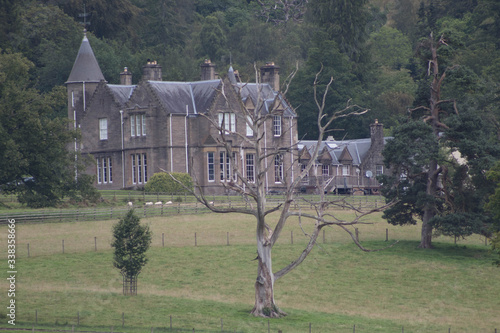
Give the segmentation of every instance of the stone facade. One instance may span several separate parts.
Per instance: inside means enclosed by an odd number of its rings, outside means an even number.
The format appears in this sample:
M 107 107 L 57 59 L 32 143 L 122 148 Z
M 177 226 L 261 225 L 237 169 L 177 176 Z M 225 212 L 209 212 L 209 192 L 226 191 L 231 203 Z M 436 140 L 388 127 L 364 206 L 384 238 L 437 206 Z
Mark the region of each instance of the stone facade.
M 214 65 L 206 60 L 201 66 L 201 81 L 189 82 L 176 82 L 162 81 L 162 66 L 151 60 L 143 67 L 142 77 L 138 84 L 132 85 L 132 74 L 126 67 L 120 75 L 120 85 L 108 84 L 103 76 L 88 40 L 84 36 L 75 64 L 66 84 L 68 92 L 68 118 L 81 130 L 82 140 L 73 148 L 95 160 L 85 172 L 95 176 L 95 187 L 104 189 L 141 188 L 154 173 L 165 171 L 190 173 L 203 192 L 210 194 L 221 194 L 229 192 L 224 184 L 237 181 L 234 175 L 237 168 L 244 177 L 252 177 L 252 155 L 255 149 L 250 143 L 255 136 L 248 128 L 248 113 L 257 108 L 265 117 L 263 136 L 261 143 L 263 149 L 284 149 L 281 168 L 270 168 L 266 177 L 266 191 L 283 191 L 288 177 L 293 177 L 293 169 L 297 167 L 290 149 L 297 143 L 297 119 L 293 110 L 279 92 L 272 88 L 279 87 L 278 67 L 273 64 L 267 64 L 261 74 L 263 79 L 261 84 L 242 84 L 232 67 L 223 79 L 216 78 Z M 279 180 L 274 172 L 282 173 Z M 221 134 L 220 127 L 227 129 Z M 266 163 L 275 163 L 271 158 Z M 229 149 L 223 142 L 229 142 Z
M 388 174 L 388 170 L 385 169 L 382 153 L 385 143 L 389 138 L 384 136 L 383 125 L 376 120 L 371 126 L 371 137 L 368 139 L 346 140 L 339 141 L 335 140 L 331 137 L 321 143 L 320 152 L 315 164 L 301 185 L 301 191 L 305 192 L 316 193 L 322 187 L 325 192 L 330 192 L 342 194 L 379 194 L 379 184 L 376 177 L 382 174 Z M 299 160 L 300 166 L 305 165 L 309 162 L 310 158 L 309 152 L 315 149 L 316 141 L 302 141 L 298 143 L 299 151 Z

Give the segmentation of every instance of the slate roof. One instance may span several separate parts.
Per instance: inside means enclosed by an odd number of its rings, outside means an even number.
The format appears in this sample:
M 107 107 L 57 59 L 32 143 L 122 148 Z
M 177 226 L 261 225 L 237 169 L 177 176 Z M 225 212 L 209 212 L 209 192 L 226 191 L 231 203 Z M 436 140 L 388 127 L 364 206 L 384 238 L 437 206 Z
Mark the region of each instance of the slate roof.
M 338 141 L 334 140 L 322 141 L 320 145 L 320 154 L 326 148 L 328 152 L 332 159 L 332 164 L 336 165 L 340 165 L 340 157 L 343 151 L 346 147 L 353 159 L 353 165 L 360 165 L 368 151 L 371 145 L 371 138 L 364 139 L 346 140 Z M 307 140 L 301 140 L 298 144 L 299 150 L 306 148 L 310 153 L 315 147 L 317 141 Z
M 151 81 L 148 81 L 148 83 L 164 108 L 170 113 L 186 114 L 186 105 L 188 109 L 188 114 L 195 114 L 208 112 L 217 93 L 217 89 L 222 82 L 219 80 L 210 80 L 206 81 L 186 82 Z
M 296 117 L 296 114 L 290 106 L 288 102 L 284 99 L 282 95 L 274 91 L 269 84 L 243 83 L 238 83 L 236 89 L 241 89 L 241 94 L 243 101 L 249 98 L 251 99 L 254 105 L 258 104 L 259 98 L 263 103 L 263 113 L 266 114 L 270 112 L 275 102 L 276 98 L 283 103 L 284 109 L 284 116 L 292 117 Z
M 86 35 L 86 33 L 83 38 L 82 42 L 75 61 L 71 72 L 66 83 L 83 82 L 93 82 L 97 83 L 105 79 L 102 73 L 94 54 Z
M 120 104 L 120 105 L 124 105 L 130 98 L 133 92 L 136 87 L 136 85 L 119 85 L 107 84 L 108 87 L 114 96 L 116 102 Z

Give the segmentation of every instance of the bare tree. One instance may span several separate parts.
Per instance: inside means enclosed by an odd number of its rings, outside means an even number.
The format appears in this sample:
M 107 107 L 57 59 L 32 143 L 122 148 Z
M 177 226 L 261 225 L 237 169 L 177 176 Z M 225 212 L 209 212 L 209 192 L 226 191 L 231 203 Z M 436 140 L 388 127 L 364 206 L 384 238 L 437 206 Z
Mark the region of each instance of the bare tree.
M 290 21 L 298 22 L 302 22 L 306 11 L 308 0 L 257 0 L 261 7 L 260 15 L 266 19 L 266 22 L 271 22 L 276 25 L 281 24 L 285 24 Z
M 336 226 L 346 231 L 361 250 L 370 251 L 361 245 L 350 228 L 351 226 L 364 223 L 362 219 L 369 214 L 384 210 L 387 206 L 367 211 L 362 211 L 340 198 L 328 201 L 324 195 L 316 202 L 300 197 L 297 191 L 302 181 L 316 162 L 323 136 L 335 120 L 344 117 L 359 116 L 369 111 L 348 102 L 345 108 L 330 115 L 325 113 L 326 97 L 333 81 L 331 77 L 323 94 L 318 99 L 318 91 L 320 71 L 316 76 L 314 83 L 314 96 L 318 111 L 317 119 L 319 134 L 307 165 L 299 172 L 293 172 L 293 168 L 298 169 L 298 149 L 296 143 L 286 147 L 266 147 L 263 143 L 265 136 L 265 127 L 279 111 L 278 104 L 284 100 L 284 96 L 277 95 L 271 109 L 264 107 L 265 101 L 262 85 L 258 85 L 258 96 L 256 106 L 252 109 L 247 108 L 242 101 L 239 109 L 234 111 L 241 114 L 240 119 L 244 119 L 253 132 L 252 137 L 227 130 L 223 124 L 214 117 L 206 116 L 220 134 L 219 143 L 224 146 L 230 157 L 233 142 L 227 137 L 237 135 L 255 151 L 255 179 L 248 180 L 239 169 L 234 170 L 237 179 L 233 182 L 225 183 L 226 187 L 242 196 L 250 204 L 245 207 L 223 207 L 216 205 L 203 194 L 203 187 L 195 185 L 194 196 L 214 213 L 238 213 L 252 215 L 256 218 L 256 237 L 258 270 L 255 285 L 255 304 L 251 313 L 256 316 L 269 317 L 279 317 L 287 315 L 276 306 L 274 298 L 274 283 L 302 263 L 312 250 L 322 229 L 328 226 Z M 291 263 L 275 272 L 272 265 L 272 250 L 290 217 L 297 217 L 302 227 L 302 219 L 312 220 L 313 230 L 308 234 L 303 232 L 309 238 L 309 242 L 300 255 Z M 277 167 L 273 160 L 293 157 L 293 163 L 283 173 L 282 181 L 286 186 L 282 202 L 275 204 L 268 202 L 266 194 L 266 174 L 272 168 Z M 333 215 L 328 209 L 335 206 L 348 206 L 357 214 L 352 221 L 343 220 Z M 310 211 L 304 212 L 293 208 L 302 200 L 315 208 Z M 228 89 L 235 88 L 222 85 L 221 93 L 228 97 Z M 238 84 L 236 89 L 240 98 L 245 85 Z M 274 223 L 267 223 L 272 218 Z M 255 80 L 259 82 L 258 73 Z

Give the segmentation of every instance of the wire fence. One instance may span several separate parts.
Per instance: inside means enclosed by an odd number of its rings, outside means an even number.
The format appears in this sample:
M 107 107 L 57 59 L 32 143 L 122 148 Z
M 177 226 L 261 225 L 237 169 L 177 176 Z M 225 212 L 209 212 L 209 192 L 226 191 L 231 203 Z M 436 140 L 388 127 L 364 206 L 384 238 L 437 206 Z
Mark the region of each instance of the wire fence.
M 166 317 L 166 326 L 158 327 L 153 326 L 149 327 L 143 327 L 129 326 L 126 322 L 128 319 L 125 313 L 121 313 L 121 318 L 117 319 L 114 326 L 104 327 L 80 326 L 80 320 L 84 320 L 79 311 L 74 317 L 69 318 L 74 324 L 66 324 L 56 327 L 42 323 L 38 324 L 38 313 L 35 311 L 35 321 L 31 328 L 11 327 L 0 328 L 0 331 L 52 332 L 102 333 L 121 333 L 131 329 L 135 332 L 180 332 L 235 333 L 244 332 L 239 329 L 233 329 L 225 322 L 223 318 L 220 318 L 220 325 L 218 320 L 213 321 L 218 323 L 216 328 L 213 323 L 209 325 L 207 324 L 205 329 L 186 328 L 191 324 L 177 321 L 173 316 Z M 307 333 L 326 331 L 344 333 L 366 333 L 374 331 L 366 325 L 348 324 L 349 323 L 340 324 L 336 323 L 316 325 L 312 323 L 304 323 L 302 332 Z M 276 332 L 279 333 L 286 333 L 286 330 L 280 329 L 279 322 L 263 319 L 261 319 L 261 329 L 253 332 L 266 333 Z M 394 324 L 385 332 L 405 333 L 405 326 Z M 440 331 L 434 330 L 435 333 L 449 333 L 462 332 L 461 328 L 455 328 L 449 327 Z M 481 330 L 485 333 L 498 333 L 498 328 L 493 328 L 489 330 Z M 406 328 L 406 332 L 411 332 L 415 328 Z M 295 327 L 294 331 L 298 331 Z
M 198 202 L 194 196 L 159 193 L 149 193 L 133 191 L 126 193 L 122 190 L 111 193 L 106 193 L 105 197 L 121 204 L 105 207 L 96 207 L 73 209 L 55 209 L 29 210 L 21 212 L 0 213 L 0 224 L 6 224 L 10 220 L 15 219 L 16 223 L 33 223 L 95 221 L 119 219 L 125 216 L 128 211 L 133 208 L 144 218 L 148 217 L 206 213 L 211 212 L 206 206 Z M 335 196 L 328 199 L 339 200 L 335 209 L 350 209 L 354 207 L 361 209 L 371 209 L 381 207 L 384 203 L 383 197 L 347 197 Z M 231 196 L 212 196 L 210 203 L 219 208 L 250 208 L 252 203 L 239 196 Z M 318 201 L 320 197 L 309 196 L 306 201 L 296 201 L 293 209 L 310 209 L 312 205 L 308 202 Z M 284 202 L 284 197 L 280 195 L 267 197 L 268 206 L 277 205 Z

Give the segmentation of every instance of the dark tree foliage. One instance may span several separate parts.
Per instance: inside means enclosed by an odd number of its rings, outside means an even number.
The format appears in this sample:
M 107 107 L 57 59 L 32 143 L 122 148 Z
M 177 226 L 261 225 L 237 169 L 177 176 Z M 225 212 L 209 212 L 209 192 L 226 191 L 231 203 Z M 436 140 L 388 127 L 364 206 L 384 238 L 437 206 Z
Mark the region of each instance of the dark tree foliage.
M 312 0 L 309 4 L 309 14 L 310 20 L 322 30 L 326 32 L 329 39 L 336 41 L 342 52 L 346 53 L 350 58 L 357 61 L 360 57 L 363 49 L 363 44 L 367 37 L 366 27 L 369 20 L 369 12 L 367 9 L 368 0 L 334 1 L 336 0 Z
M 104 38 L 117 39 L 125 43 L 133 45 L 137 43 L 137 36 L 136 32 L 140 23 L 138 19 L 142 11 L 129 0 L 54 0 L 54 2 L 60 6 L 68 16 L 72 17 L 75 21 L 83 23 L 85 21 L 90 22 L 86 29 L 100 38 Z M 85 13 L 89 15 L 85 20 L 82 16 L 85 8 Z
M 54 114 L 54 110 L 59 110 L 66 105 L 66 95 L 61 93 L 60 89 L 54 89 L 51 93 L 42 94 L 32 87 L 32 83 L 29 78 L 29 72 L 33 65 L 30 61 L 18 53 L 3 52 L 0 48 L 0 185 L 2 190 L 17 194 L 20 202 L 32 207 L 40 207 L 53 206 L 59 203 L 65 196 L 69 196 L 76 200 L 96 200 L 98 196 L 96 191 L 92 186 L 92 178 L 82 178 L 77 184 L 75 180 L 75 171 L 82 167 L 80 158 L 75 165 L 75 155 L 67 150 L 67 146 L 77 138 L 77 133 L 68 130 L 67 120 Z
M 317 116 L 313 96 L 313 84 L 316 74 L 322 69 L 318 85 L 318 93 L 323 93 L 330 77 L 334 80 L 327 97 L 327 108 L 326 112 L 329 116 L 336 110 L 345 108 L 346 101 L 353 100 L 354 105 L 361 94 L 361 85 L 357 78 L 352 72 L 353 64 L 346 55 L 341 52 L 334 41 L 322 39 L 323 34 L 319 33 L 314 42 L 317 47 L 310 47 L 307 64 L 301 69 L 292 83 L 288 96 L 289 100 L 296 109 L 301 120 L 299 128 L 299 137 L 308 139 L 317 137 Z M 368 136 L 368 124 L 370 120 L 365 117 L 357 117 L 353 118 L 338 118 L 328 130 L 327 135 L 332 135 L 338 139 L 345 138 L 351 139 Z
M 114 267 L 118 268 L 125 277 L 136 277 L 141 271 L 143 267 L 147 262 L 146 252 L 149 248 L 152 238 L 152 232 L 150 231 L 148 226 L 141 225 L 139 217 L 135 215 L 133 210 L 129 210 L 125 217 L 119 220 L 119 222 L 113 226 L 113 241 L 111 245 L 114 249 L 113 263 Z

